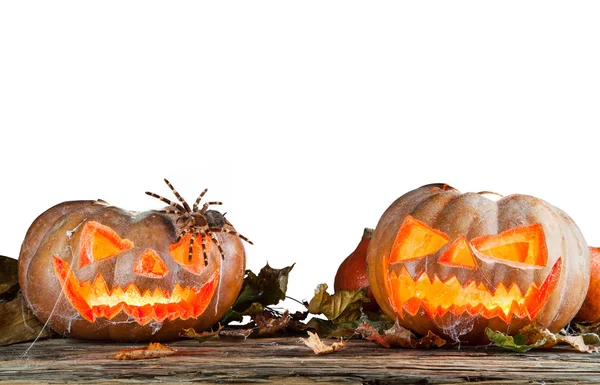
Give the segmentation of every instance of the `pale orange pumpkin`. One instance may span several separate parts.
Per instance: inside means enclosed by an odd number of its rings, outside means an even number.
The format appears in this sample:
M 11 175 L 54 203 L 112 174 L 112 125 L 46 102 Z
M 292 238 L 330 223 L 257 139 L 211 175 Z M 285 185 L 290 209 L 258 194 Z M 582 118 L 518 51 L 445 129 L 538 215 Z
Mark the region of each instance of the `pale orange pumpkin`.
M 37 317 L 58 333 L 74 338 L 123 341 L 166 340 L 179 337 L 185 328 L 204 329 L 219 321 L 235 301 L 242 285 L 245 269 L 245 254 L 243 245 L 229 222 L 218 211 L 196 209 L 192 212 L 187 203 L 179 210 L 158 210 L 139 213 L 126 211 L 99 201 L 75 201 L 60 204 L 46 211 L 33 222 L 23 242 L 19 262 L 19 279 L 25 301 Z M 214 233 L 203 232 L 191 235 L 201 223 L 208 229 L 214 226 Z
M 474 344 L 487 342 L 484 331 L 486 327 L 508 333 L 514 333 L 524 326 L 536 322 L 555 332 L 565 326 L 577 312 L 583 302 L 589 283 L 590 259 L 587 245 L 580 231 L 572 219 L 559 209 L 538 198 L 524 195 L 511 195 L 494 202 L 480 193 L 462 193 L 446 184 L 435 184 L 421 187 L 406 194 L 395 201 L 381 217 L 370 243 L 367 260 L 369 280 L 373 294 L 383 311 L 402 325 L 424 335 L 430 330 L 449 339 Z

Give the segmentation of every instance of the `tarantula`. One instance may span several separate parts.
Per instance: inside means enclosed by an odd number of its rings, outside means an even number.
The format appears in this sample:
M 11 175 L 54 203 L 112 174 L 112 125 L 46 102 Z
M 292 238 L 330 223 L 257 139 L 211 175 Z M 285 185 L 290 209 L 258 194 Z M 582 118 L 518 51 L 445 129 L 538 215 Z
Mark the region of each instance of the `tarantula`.
M 171 207 L 164 210 L 169 213 L 178 214 L 177 223 L 183 222 L 177 241 L 178 243 L 185 234 L 191 233 L 192 237 L 190 238 L 188 260 L 192 260 L 194 241 L 198 235 L 202 234 L 202 239 L 201 244 L 205 267 L 209 264 L 206 249 L 206 242 L 207 234 L 212 239 L 213 243 L 217 246 L 222 259 L 225 258 L 223 250 L 220 244 L 213 233 L 218 232 L 228 233 L 236 236 L 252 245 L 253 244 L 248 238 L 233 230 L 224 227 L 227 222 L 223 214 L 215 210 L 208 210 L 209 206 L 214 205 L 220 205 L 223 203 L 216 201 L 206 202 L 199 210 L 199 204 L 206 193 L 208 189 L 202 191 L 191 208 L 167 179 L 163 179 L 181 204 L 178 203 L 151 192 L 146 192 L 146 194 L 162 201 Z

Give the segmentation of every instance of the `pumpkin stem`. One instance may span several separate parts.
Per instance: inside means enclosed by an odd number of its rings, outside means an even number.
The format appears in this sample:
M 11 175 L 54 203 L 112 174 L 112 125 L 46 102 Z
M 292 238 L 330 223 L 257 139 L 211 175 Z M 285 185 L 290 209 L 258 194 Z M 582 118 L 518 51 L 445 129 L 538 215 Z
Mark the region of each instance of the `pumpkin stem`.
M 449 190 L 456 190 L 455 188 L 447 184 L 443 183 L 431 183 L 433 184 L 429 184 L 421 186 L 420 188 L 430 188 L 434 189 L 436 188 L 440 189 L 444 191 Z
M 485 190 L 487 191 L 483 191 L 477 192 L 477 194 L 482 195 L 490 194 L 493 195 L 500 196 L 498 197 L 502 198 L 505 196 L 501 194 L 496 192 Z

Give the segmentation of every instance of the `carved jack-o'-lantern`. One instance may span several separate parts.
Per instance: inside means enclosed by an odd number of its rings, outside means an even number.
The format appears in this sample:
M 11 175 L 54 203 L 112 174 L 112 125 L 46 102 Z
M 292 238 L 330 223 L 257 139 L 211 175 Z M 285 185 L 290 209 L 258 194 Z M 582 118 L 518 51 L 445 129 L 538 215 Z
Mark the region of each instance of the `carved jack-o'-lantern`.
M 116 340 L 163 340 L 177 338 L 184 328 L 204 329 L 217 322 L 235 301 L 242 284 L 245 268 L 245 253 L 240 236 L 218 211 L 208 210 L 208 206 L 220 202 L 211 202 L 198 209 L 199 198 L 193 209 L 175 192 L 183 205 L 158 197 L 171 205 L 167 210 L 133 213 L 109 205 L 101 201 L 84 201 L 66 202 L 53 207 L 36 219 L 27 233 L 20 254 L 20 282 L 25 300 L 36 316 L 57 332 L 74 338 Z
M 537 198 L 523 195 L 511 195 L 496 201 L 490 200 L 480 193 L 461 194 L 458 190 L 443 184 L 422 187 L 406 194 L 394 202 L 382 216 L 371 241 L 368 253 L 369 282 L 375 298 L 385 313 L 406 327 L 423 334 L 429 330 L 454 340 L 474 344 L 485 342 L 485 327 L 513 334 L 527 324 L 538 322 L 555 333 L 571 320 L 583 302 L 589 281 L 589 250 L 576 224 L 564 212 Z

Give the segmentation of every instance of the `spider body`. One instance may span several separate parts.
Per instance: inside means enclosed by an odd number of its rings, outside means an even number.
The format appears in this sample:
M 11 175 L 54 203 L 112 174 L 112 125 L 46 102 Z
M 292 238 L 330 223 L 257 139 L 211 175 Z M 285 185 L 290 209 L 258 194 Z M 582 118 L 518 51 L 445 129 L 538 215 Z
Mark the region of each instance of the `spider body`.
M 217 201 L 207 202 L 199 209 L 199 205 L 207 190 L 203 190 L 195 202 L 191 209 L 189 205 L 179 194 L 168 180 L 164 180 L 176 197 L 180 203 L 175 202 L 151 192 L 146 192 L 147 195 L 154 197 L 170 205 L 165 211 L 178 215 L 176 222 L 181 224 L 178 230 L 178 241 L 188 233 L 192 234 L 189 245 L 189 253 L 188 257 L 191 262 L 193 251 L 193 244 L 195 239 L 200 235 L 204 262 L 208 266 L 208 259 L 206 249 L 206 244 L 208 236 L 217 247 L 222 258 L 224 259 L 224 253 L 220 244 L 214 234 L 216 232 L 222 232 L 232 234 L 249 243 L 253 244 L 249 239 L 233 230 L 224 227 L 228 223 L 223 214 L 216 210 L 207 210 L 212 205 L 220 205 L 223 203 Z
M 208 210 L 206 213 L 206 219 L 208 222 L 209 227 L 213 228 L 214 227 L 223 227 L 227 222 L 225 218 L 225 214 L 221 214 L 219 211 L 213 210 Z

